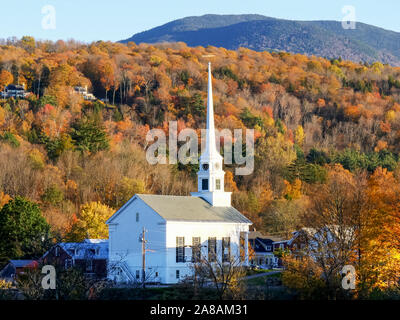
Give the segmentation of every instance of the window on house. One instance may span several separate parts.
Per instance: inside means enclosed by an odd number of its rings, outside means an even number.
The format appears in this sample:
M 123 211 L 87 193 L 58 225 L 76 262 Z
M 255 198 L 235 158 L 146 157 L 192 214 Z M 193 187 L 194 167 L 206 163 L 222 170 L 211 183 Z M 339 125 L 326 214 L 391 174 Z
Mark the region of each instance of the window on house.
M 202 190 L 207 190 L 209 189 L 208 184 L 208 179 L 202 179 Z
M 200 237 L 192 237 L 192 262 L 199 262 L 201 257 L 201 242 Z
M 65 269 L 67 269 L 71 268 L 73 263 L 72 264 L 72 259 L 66 259 L 65 262 Z
M 159 275 L 159 273 L 157 272 L 155 272 L 155 277 L 158 277 Z
M 139 222 L 139 214 L 137 211 L 136 216 L 136 222 Z
M 93 260 L 90 259 L 86 261 L 86 271 L 90 272 L 93 271 Z
M 215 262 L 216 260 L 216 237 L 209 237 L 208 240 L 208 256 L 209 262 Z
M 60 253 L 58 245 L 55 249 L 55 255 L 56 257 L 60 256 Z
M 221 180 L 220 179 L 216 179 L 216 190 L 220 190 L 221 188 Z
M 140 277 L 140 270 L 136 270 L 136 279 L 139 279 Z
M 180 270 L 176 270 L 176 279 L 179 279 L 180 277 Z
M 185 262 L 185 252 L 184 241 L 184 237 L 176 237 L 176 261 L 177 263 L 181 262 Z
M 229 262 L 230 260 L 230 253 L 231 255 L 230 246 L 230 237 L 223 237 L 222 242 L 222 261 L 225 262 Z
M 272 249 L 270 245 L 267 245 L 266 248 L 267 251 L 271 251 Z

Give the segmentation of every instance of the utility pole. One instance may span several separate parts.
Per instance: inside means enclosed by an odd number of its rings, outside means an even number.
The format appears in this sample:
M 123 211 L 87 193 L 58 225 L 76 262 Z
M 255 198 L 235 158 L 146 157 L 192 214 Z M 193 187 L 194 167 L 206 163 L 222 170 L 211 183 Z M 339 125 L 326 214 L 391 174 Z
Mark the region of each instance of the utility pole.
M 144 227 L 143 226 L 142 236 L 141 234 L 142 250 L 142 287 L 145 288 L 145 256 L 146 250 L 145 245 L 147 241 L 145 238 L 145 233 L 146 231 Z

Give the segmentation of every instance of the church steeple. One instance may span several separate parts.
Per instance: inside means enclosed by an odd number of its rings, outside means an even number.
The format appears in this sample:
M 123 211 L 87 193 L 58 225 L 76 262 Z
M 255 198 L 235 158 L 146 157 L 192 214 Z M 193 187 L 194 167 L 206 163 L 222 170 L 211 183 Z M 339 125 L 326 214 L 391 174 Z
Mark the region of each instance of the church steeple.
M 204 152 L 201 154 L 198 175 L 198 193 L 192 193 L 192 195 L 201 197 L 214 206 L 231 206 L 231 192 L 224 192 L 224 177 L 225 173 L 222 169 L 222 164 L 223 158 L 218 151 L 216 147 L 216 139 L 214 121 L 213 99 L 212 94 L 212 86 L 211 63 L 208 63 L 208 85 L 207 108 L 206 137 L 206 143 Z
M 211 64 L 209 61 L 208 66 L 208 80 L 207 103 L 207 115 L 206 128 L 207 132 L 206 137 L 206 143 L 205 154 L 202 155 L 203 157 L 207 155 L 220 155 L 216 148 L 215 137 L 214 114 L 213 106 L 212 85 Z

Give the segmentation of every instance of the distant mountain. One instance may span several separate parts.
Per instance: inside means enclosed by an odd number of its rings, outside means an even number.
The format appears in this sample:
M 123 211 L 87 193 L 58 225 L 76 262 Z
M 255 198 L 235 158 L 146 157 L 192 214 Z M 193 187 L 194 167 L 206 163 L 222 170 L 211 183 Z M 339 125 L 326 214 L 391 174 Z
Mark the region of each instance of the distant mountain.
M 134 35 L 130 38 L 120 42 L 126 43 L 132 41 L 138 44 L 143 43 L 174 42 L 183 41 L 189 46 L 205 46 L 209 45 L 231 49 L 236 49 L 240 47 L 245 47 L 259 51 L 283 51 L 334 58 L 340 57 L 358 62 L 363 61 L 369 62 L 380 61 L 400 67 L 400 33 L 358 22 L 356 24 L 356 29 L 343 29 L 340 21 L 296 21 L 272 18 L 260 15 L 213 15 L 209 14 L 197 17 L 188 17 L 170 22 L 161 26 Z

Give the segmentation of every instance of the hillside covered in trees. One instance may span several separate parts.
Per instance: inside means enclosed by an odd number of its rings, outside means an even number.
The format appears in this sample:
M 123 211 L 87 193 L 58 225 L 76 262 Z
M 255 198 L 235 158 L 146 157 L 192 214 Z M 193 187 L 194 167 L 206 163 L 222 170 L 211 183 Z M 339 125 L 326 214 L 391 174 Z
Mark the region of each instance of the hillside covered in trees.
M 128 44 L 101 42 L 82 44 L 74 42 L 36 42 L 33 38 L 25 37 L 16 43 L 0 45 L 0 90 L 10 83 L 24 84 L 32 94 L 26 99 L 0 99 L 0 208 L 15 198 L 21 206 L 30 207 L 22 201 L 28 200 L 37 204 L 50 227 L 51 237 L 74 240 L 90 237 L 107 237 L 104 221 L 135 193 L 147 193 L 187 195 L 196 189 L 196 165 L 150 165 L 146 160 L 146 132 L 152 128 L 162 128 L 168 135 L 168 120 L 178 120 L 178 130 L 188 127 L 198 130 L 205 127 L 207 62 L 212 61 L 216 127 L 230 129 L 255 128 L 255 171 L 249 176 L 234 176 L 234 165 L 226 165 L 226 189 L 233 192 L 233 205 L 252 220 L 257 230 L 288 236 L 295 230 L 311 224 L 310 219 L 324 203 L 328 207 L 340 199 L 344 210 L 353 210 L 361 194 L 373 200 L 368 209 L 383 213 L 374 217 L 376 226 L 383 226 L 375 234 L 392 229 L 398 206 L 400 134 L 400 69 L 377 62 L 370 64 L 359 64 L 339 59 L 329 60 L 297 54 L 258 52 L 242 48 L 235 51 L 212 47 L 188 47 L 182 43 L 167 45 Z M 107 98 L 109 102 L 86 101 L 73 90 L 73 86 L 86 86 L 99 98 Z M 28 256 L 23 252 L 19 252 L 16 258 Z M 4 212 L 12 212 L 9 206 Z
M 384 29 L 368 24 L 357 22 L 355 28 L 349 29 L 343 28 L 341 21 L 302 21 L 279 19 L 256 14 L 224 15 L 207 14 L 202 16 L 192 16 L 178 19 L 157 27 L 135 34 L 131 37 L 120 42 L 127 43 L 131 41 L 138 43 L 184 42 L 190 46 L 206 46 L 210 45 L 234 50 L 243 47 L 259 51 L 281 51 L 332 58 L 341 57 L 347 60 L 372 63 L 377 60 L 396 66 L 400 66 L 400 33 Z

